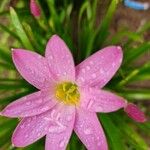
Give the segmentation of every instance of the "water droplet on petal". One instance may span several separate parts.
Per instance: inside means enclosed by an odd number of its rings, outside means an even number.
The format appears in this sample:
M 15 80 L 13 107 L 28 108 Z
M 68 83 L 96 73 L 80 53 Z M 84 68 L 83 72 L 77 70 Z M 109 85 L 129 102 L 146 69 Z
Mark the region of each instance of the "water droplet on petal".
M 85 79 L 81 77 L 80 80 L 83 82 L 85 82 Z
M 92 132 L 90 128 L 86 128 L 84 131 L 85 134 L 87 135 L 92 134 Z
M 121 47 L 119 46 L 117 46 L 117 49 L 121 50 Z
M 96 78 L 96 74 L 94 72 L 92 75 L 92 78 Z
M 36 93 L 36 95 L 37 97 L 41 95 L 41 91 L 40 91 Z
M 90 70 L 90 66 L 86 66 L 86 69 L 89 70 Z
M 30 105 L 31 103 L 31 101 L 29 101 L 25 103 L 27 104 L 25 105 Z
M 95 111 L 98 112 L 100 111 L 101 113 L 103 111 L 103 107 L 101 105 L 98 105 L 95 107 Z
M 64 125 L 60 126 L 57 125 L 49 127 L 48 131 L 51 133 L 59 133 L 63 132 L 66 128 L 66 126 L 62 126 Z
M 39 104 L 42 103 L 42 99 L 39 99 L 35 102 Z
M 61 141 L 60 142 L 59 147 L 62 148 L 65 146 L 66 140 L 64 139 Z
M 40 55 L 38 55 L 38 59 L 41 59 L 43 57 Z
M 100 73 L 103 74 L 104 74 L 104 70 L 102 69 L 100 69 Z
M 25 138 L 28 138 L 29 135 L 27 134 L 26 133 Z
M 68 120 L 66 121 L 71 121 L 72 120 L 72 116 L 70 115 L 69 116 L 68 115 L 66 119 Z
M 115 67 L 115 63 L 112 63 L 112 67 L 114 68 Z
M 23 100 L 26 100 L 27 99 L 26 95 L 24 98 L 23 96 Z
M 90 64 L 93 65 L 95 63 L 92 61 L 90 61 Z
M 80 72 L 85 73 L 85 69 L 84 68 L 80 70 L 82 71 Z
M 20 127 L 22 130 L 24 128 L 24 124 L 23 123 Z
M 62 73 L 66 76 L 67 74 L 67 72 Z
M 52 60 L 53 60 L 53 56 L 51 54 L 49 58 Z
M 93 104 L 93 100 L 89 100 L 89 102 L 87 108 L 90 109 Z

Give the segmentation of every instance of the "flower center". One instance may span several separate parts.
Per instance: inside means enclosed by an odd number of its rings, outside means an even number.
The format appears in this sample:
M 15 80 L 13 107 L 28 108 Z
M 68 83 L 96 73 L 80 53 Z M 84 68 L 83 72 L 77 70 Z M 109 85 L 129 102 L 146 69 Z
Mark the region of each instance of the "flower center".
M 78 86 L 76 84 L 69 82 L 62 82 L 64 83 L 57 84 L 56 89 L 56 95 L 55 95 L 57 99 L 58 100 L 65 103 L 66 104 L 76 104 L 78 103 L 80 98 L 80 94 L 78 90 Z

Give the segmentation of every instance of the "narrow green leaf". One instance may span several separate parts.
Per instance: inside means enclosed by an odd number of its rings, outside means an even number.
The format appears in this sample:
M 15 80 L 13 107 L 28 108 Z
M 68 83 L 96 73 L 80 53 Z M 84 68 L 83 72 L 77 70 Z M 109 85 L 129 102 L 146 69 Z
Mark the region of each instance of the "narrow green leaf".
M 106 39 L 108 35 L 109 27 L 113 16 L 116 10 L 116 8 L 118 4 L 119 1 L 117 0 L 112 0 L 107 12 L 105 16 L 102 21 L 101 25 L 99 27 L 96 32 L 97 32 L 97 35 L 95 40 L 95 44 L 97 47 L 97 49 L 101 47 L 102 47 L 102 46 Z
M 107 135 L 109 139 L 108 142 L 110 142 L 109 145 L 111 150 L 125 150 L 125 146 L 122 140 L 123 139 L 120 132 L 113 122 L 111 120 L 107 114 L 100 114 L 99 116 L 103 126 Z
M 125 123 L 124 119 L 123 121 L 122 118 L 116 115 L 112 115 L 113 120 L 116 121 L 117 126 L 119 123 L 119 126 L 121 126 L 120 130 L 124 133 L 122 133 L 125 137 L 129 137 L 128 138 L 124 140 L 128 141 L 132 146 L 133 147 L 135 148 L 133 149 L 142 150 L 148 150 L 148 146 L 142 137 L 132 128 L 131 127 L 129 124 Z
M 33 50 L 32 44 L 31 43 L 25 32 L 21 23 L 18 17 L 16 12 L 15 11 L 11 6 L 10 9 L 10 13 L 12 22 L 16 30 L 16 32 L 22 43 L 26 49 L 30 49 Z
M 132 49 L 131 47 L 131 50 L 126 52 L 125 55 L 125 60 L 124 64 L 126 65 L 130 65 L 132 61 L 134 61 L 138 59 L 141 55 L 150 50 L 150 42 L 146 42 L 148 43 L 144 43 L 137 47 L 138 48 L 134 48 Z
M 20 41 L 19 37 L 7 27 L 2 24 L 0 24 L 0 28 L 8 33 L 13 37 Z

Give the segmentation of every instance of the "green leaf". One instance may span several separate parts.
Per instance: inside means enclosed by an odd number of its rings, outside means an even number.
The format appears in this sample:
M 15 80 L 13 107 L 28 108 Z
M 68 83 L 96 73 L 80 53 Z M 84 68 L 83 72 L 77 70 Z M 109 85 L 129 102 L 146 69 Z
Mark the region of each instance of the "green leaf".
M 34 50 L 33 49 L 32 45 L 29 39 L 26 34 L 26 32 L 25 32 L 21 23 L 18 17 L 16 12 L 15 11 L 11 6 L 10 8 L 10 13 L 12 22 L 16 30 L 16 32 L 22 43 L 26 49 Z
M 98 46 L 97 49 L 101 47 L 102 47 L 102 46 L 106 39 L 108 35 L 109 27 L 114 14 L 116 10 L 116 8 L 118 4 L 119 1 L 117 0 L 112 0 L 107 12 L 104 18 L 103 19 L 101 24 L 96 32 L 97 35 L 95 39 L 95 45 Z
M 136 48 L 130 48 L 130 51 L 127 51 L 125 54 L 125 60 L 124 65 L 130 65 L 132 61 L 134 61 L 138 59 L 139 57 L 140 56 L 146 52 L 149 51 L 150 47 L 150 42 L 145 43 L 147 42 L 144 43 L 142 44 Z
M 125 123 L 124 119 L 123 121 L 122 118 L 116 115 L 112 115 L 113 120 L 117 123 L 116 124 L 120 126 L 120 131 L 121 129 L 123 136 L 124 134 L 124 138 L 127 137 L 127 139 L 125 139 L 126 141 L 130 143 L 133 148 L 139 150 L 148 150 L 148 146 L 144 140 L 135 130 L 135 127 L 133 130 L 132 126 L 131 128 L 129 124 Z
M 117 125 L 116 127 L 115 125 L 111 120 L 107 114 L 100 114 L 99 117 L 101 121 L 107 135 L 109 139 L 109 141 L 108 139 L 109 145 L 111 150 L 125 150 L 125 146 L 122 139 L 123 139 L 119 130 L 118 129 Z

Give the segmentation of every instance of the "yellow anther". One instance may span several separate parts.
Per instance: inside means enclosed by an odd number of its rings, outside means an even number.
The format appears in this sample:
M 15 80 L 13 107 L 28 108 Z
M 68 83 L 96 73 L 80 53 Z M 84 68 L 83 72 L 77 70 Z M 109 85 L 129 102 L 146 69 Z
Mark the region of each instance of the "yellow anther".
M 69 82 L 65 82 L 61 83 L 56 86 L 56 91 L 55 95 L 57 99 L 58 100 L 64 102 L 66 104 L 74 104 L 74 105 L 78 103 L 80 98 L 80 93 L 79 93 L 77 85 L 73 83 Z

